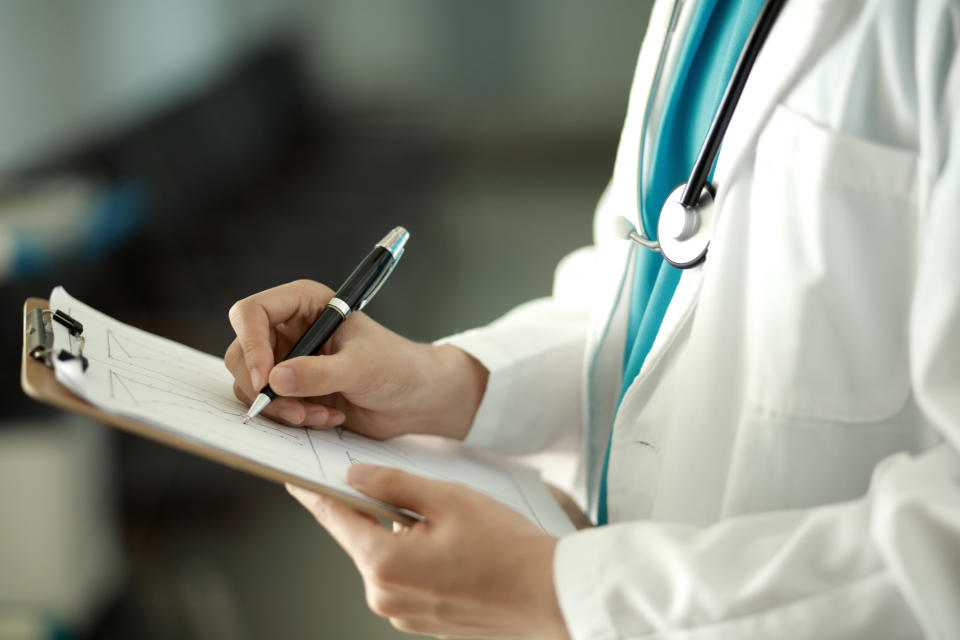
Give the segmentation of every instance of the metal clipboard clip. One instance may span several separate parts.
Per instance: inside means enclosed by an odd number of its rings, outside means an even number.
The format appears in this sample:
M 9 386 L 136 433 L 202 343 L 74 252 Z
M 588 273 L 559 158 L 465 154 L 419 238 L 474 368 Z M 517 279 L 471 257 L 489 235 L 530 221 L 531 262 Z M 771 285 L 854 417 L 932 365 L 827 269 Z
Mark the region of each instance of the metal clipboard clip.
M 30 356 L 48 366 L 53 366 L 54 357 L 62 362 L 79 359 L 84 372 L 88 366 L 88 360 L 83 354 L 85 343 L 82 324 L 61 310 L 41 309 L 35 309 L 28 314 L 26 321 L 27 329 L 27 348 Z M 75 353 L 69 349 L 54 349 L 54 341 L 53 320 L 65 327 L 71 336 L 77 338 L 77 349 Z

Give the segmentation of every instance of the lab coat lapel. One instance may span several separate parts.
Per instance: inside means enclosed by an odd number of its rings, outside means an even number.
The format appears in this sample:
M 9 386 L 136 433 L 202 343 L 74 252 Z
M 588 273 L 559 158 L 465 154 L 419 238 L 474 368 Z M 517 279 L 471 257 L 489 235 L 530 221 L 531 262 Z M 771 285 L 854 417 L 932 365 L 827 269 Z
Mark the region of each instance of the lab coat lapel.
M 785 6 L 752 71 L 721 148 L 715 178 L 720 186 L 735 177 L 736 170 L 751 153 L 757 136 L 776 104 L 806 66 L 811 56 L 825 40 L 820 33 L 829 17 L 830 0 L 790 2 Z M 684 327 L 693 316 L 701 288 L 705 266 L 701 265 L 685 271 L 670 303 L 659 331 L 637 378 L 631 385 L 620 406 L 628 404 L 627 397 L 638 392 L 662 362 Z M 608 368 L 592 366 L 585 371 L 584 390 L 588 410 L 585 448 L 587 453 L 586 483 L 589 489 L 591 507 L 595 506 L 595 489 L 599 480 L 599 457 L 605 447 L 610 421 L 605 410 L 611 404 L 601 391 L 616 385 L 616 380 L 596 374 Z M 620 372 L 614 361 L 622 355 L 626 316 L 622 293 L 629 289 L 630 277 L 611 294 L 603 296 L 602 315 L 609 320 L 598 325 L 603 328 L 599 334 L 590 336 L 588 350 L 594 362 L 603 361 L 614 371 Z M 658 2 L 659 22 L 663 24 L 659 46 L 665 36 L 674 4 Z M 632 172 L 634 186 L 637 166 L 634 146 L 627 158 L 633 162 L 618 162 L 622 171 L 625 164 Z M 654 52 L 645 53 L 647 66 L 656 65 Z M 723 205 L 721 191 L 717 201 L 719 225 Z M 642 79 L 649 89 L 653 68 L 649 76 Z M 639 130 L 637 132 L 635 144 L 639 144 Z
M 705 270 L 712 267 L 709 252 L 705 263 L 684 271 L 653 344 L 638 375 L 622 399 L 616 420 L 610 470 L 622 469 L 624 473 L 608 475 L 608 507 L 612 519 L 625 518 L 623 495 L 630 494 L 629 517 L 646 517 L 651 513 L 658 486 L 662 452 L 656 445 L 658 431 L 668 423 L 671 418 L 646 405 L 651 391 L 672 360 L 671 356 L 690 334 L 685 329 L 692 322 L 703 285 Z M 724 185 L 736 179 L 736 171 L 752 154 L 756 139 L 777 104 L 807 66 L 813 54 L 825 40 L 819 36 L 830 14 L 827 1 L 816 2 L 806 1 L 786 4 L 755 65 L 723 142 L 714 177 L 719 188 L 717 203 L 717 225 L 722 223 Z M 629 470 L 623 466 L 628 458 L 634 461 Z M 619 425 L 620 420 L 630 420 L 629 424 Z M 643 464 L 635 464 L 639 456 L 643 458 Z M 649 446 L 633 446 L 638 442 Z

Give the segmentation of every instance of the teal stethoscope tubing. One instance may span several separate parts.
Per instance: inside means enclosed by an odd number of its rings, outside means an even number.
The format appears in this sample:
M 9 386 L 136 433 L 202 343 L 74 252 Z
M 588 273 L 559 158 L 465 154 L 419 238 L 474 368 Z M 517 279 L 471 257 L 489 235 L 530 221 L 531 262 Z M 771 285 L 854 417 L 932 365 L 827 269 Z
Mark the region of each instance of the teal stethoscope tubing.
M 782 7 L 784 0 L 768 0 L 758 11 L 725 88 L 696 157 L 690 177 L 686 183 L 676 189 L 669 199 L 677 206 L 676 200 L 689 193 L 698 194 L 707 186 L 722 140 L 754 63 Z M 650 206 L 644 190 L 644 153 L 653 100 L 660 82 L 670 41 L 676 29 L 680 7 L 679 2 L 674 7 L 652 81 L 644 113 L 644 119 L 639 146 L 637 196 L 638 217 L 641 233 L 631 233 L 630 237 L 638 244 L 654 250 L 661 250 L 659 243 L 644 236 L 644 203 Z M 606 482 L 612 438 L 607 443 L 602 466 L 597 508 L 598 524 L 606 524 Z M 673 287 L 669 286 L 660 273 L 648 294 L 653 300 L 659 295 L 672 296 Z M 628 345 L 625 363 L 624 380 L 629 372 L 640 368 L 632 365 L 638 350 L 635 344 L 632 352 Z M 658 330 L 650 326 L 644 329 L 647 321 L 660 323 L 643 311 L 643 317 L 639 329 L 640 333 Z M 677 264 L 664 254 L 665 259 L 676 267 L 697 265 L 705 257 L 707 242 L 697 260 L 685 265 Z M 647 223 L 658 225 L 657 221 L 646 219 Z M 646 353 L 641 348 L 640 363 Z M 660 305 L 665 307 L 668 301 L 661 300 Z M 677 278 L 667 278 L 675 284 Z M 701 245 L 693 245 L 698 252 Z M 646 341 L 653 340 L 652 333 Z

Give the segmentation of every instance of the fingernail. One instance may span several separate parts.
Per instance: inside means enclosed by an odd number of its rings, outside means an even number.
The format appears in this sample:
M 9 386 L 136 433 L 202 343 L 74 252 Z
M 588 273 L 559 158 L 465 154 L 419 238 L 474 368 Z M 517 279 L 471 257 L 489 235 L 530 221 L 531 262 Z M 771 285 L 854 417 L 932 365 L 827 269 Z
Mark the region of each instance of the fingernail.
M 299 407 L 285 407 L 279 410 L 279 413 L 282 418 L 289 423 L 294 424 L 300 424 L 303 420 L 303 415 Z
M 250 369 L 250 375 L 251 381 L 254 391 L 258 392 L 262 389 L 263 385 L 263 378 L 262 374 L 258 368 L 255 367 Z
M 273 390 L 280 394 L 291 393 L 295 391 L 295 376 L 292 370 L 286 367 L 275 367 L 270 375 L 270 384 Z
M 342 425 L 345 421 L 346 417 L 344 413 L 340 411 L 335 410 L 331 410 L 330 414 L 328 419 L 331 426 L 338 426 Z
M 355 463 L 349 468 L 347 476 L 348 483 L 353 486 L 358 486 L 363 484 L 368 480 L 370 475 L 375 467 L 372 465 L 365 463 Z

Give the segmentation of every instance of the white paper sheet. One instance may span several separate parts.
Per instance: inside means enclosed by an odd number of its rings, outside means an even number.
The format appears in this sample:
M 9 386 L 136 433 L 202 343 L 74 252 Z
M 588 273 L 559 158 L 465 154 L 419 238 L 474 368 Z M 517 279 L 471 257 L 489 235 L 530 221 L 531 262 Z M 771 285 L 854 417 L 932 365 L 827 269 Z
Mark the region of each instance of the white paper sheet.
M 77 394 L 106 411 L 121 414 L 347 494 L 369 499 L 345 484 L 348 466 L 359 461 L 400 468 L 423 476 L 460 482 L 507 504 L 555 536 L 573 531 L 572 525 L 534 471 L 467 448 L 445 439 L 411 436 L 379 442 L 342 429 L 319 430 L 285 427 L 261 415 L 245 425 L 240 421 L 247 408 L 232 395 L 232 378 L 221 359 L 121 323 L 71 297 L 61 286 L 51 293 L 50 308 L 62 310 L 84 325 L 84 354 L 90 362 L 86 373 L 72 363 L 55 361 L 57 379 Z M 76 350 L 76 340 L 60 324 L 54 322 L 55 348 Z

